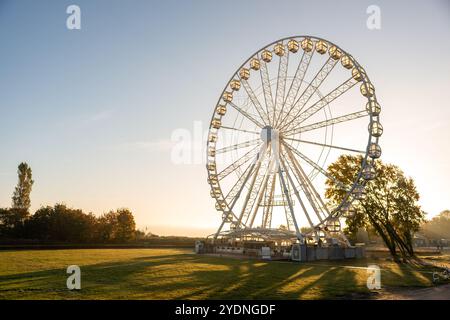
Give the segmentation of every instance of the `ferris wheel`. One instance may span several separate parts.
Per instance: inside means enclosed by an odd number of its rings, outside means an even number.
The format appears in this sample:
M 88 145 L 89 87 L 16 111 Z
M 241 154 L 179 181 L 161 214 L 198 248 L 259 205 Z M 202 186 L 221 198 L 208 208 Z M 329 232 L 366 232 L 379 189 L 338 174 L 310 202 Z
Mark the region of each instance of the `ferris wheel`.
M 377 101 L 374 88 L 365 71 L 351 55 L 330 41 L 310 36 L 295 36 L 278 40 L 264 47 L 249 57 L 236 71 L 226 85 L 215 106 L 209 129 L 207 147 L 207 164 L 208 180 L 216 209 L 222 214 L 222 221 L 213 238 L 250 239 L 297 239 L 301 241 L 318 241 L 322 238 L 334 237 L 348 243 L 341 230 L 342 217 L 351 215 L 351 202 L 363 198 L 365 181 L 375 178 L 373 160 L 382 156 L 378 141 L 383 131 L 379 118 L 381 108 Z M 350 185 L 342 185 L 326 168 L 343 154 L 361 155 L 363 160 L 357 176 Z M 345 193 L 343 203 L 331 205 L 324 196 L 327 179 L 335 182 Z

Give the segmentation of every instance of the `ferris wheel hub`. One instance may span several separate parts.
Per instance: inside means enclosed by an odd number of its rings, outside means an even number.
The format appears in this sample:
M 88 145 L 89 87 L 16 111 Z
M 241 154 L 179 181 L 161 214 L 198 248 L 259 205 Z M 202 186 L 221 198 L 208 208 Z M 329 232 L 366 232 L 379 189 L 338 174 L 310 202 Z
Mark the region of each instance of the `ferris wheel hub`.
M 272 142 L 273 141 L 277 141 L 279 138 L 279 131 L 271 126 L 270 127 L 269 125 L 262 128 L 260 136 L 262 141 L 267 144 Z

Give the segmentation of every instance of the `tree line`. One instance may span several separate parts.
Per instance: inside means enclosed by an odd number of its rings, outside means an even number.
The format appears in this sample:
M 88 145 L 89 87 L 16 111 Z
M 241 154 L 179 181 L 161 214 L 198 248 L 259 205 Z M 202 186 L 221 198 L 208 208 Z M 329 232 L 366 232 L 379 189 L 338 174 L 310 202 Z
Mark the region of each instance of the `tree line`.
M 130 241 L 134 239 L 137 231 L 133 213 L 128 209 L 124 208 L 111 211 L 98 217 L 91 213 L 85 213 L 80 209 L 74 209 L 62 204 L 42 207 L 32 214 L 30 213 L 31 201 L 31 193 L 34 182 L 30 166 L 26 163 L 21 163 L 18 167 L 18 182 L 12 197 L 12 204 L 10 208 L 0 208 L 0 238 L 9 240 L 22 239 L 42 240 L 52 242 L 91 243 L 121 243 Z

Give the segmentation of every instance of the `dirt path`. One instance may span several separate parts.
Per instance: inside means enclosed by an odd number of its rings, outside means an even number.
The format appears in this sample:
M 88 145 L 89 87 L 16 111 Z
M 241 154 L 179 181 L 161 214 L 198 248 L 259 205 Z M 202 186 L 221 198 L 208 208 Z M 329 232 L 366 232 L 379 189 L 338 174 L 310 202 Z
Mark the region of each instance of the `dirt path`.
M 376 299 L 393 300 L 450 300 L 450 284 L 443 285 L 429 288 L 413 289 L 387 289 L 380 294 Z

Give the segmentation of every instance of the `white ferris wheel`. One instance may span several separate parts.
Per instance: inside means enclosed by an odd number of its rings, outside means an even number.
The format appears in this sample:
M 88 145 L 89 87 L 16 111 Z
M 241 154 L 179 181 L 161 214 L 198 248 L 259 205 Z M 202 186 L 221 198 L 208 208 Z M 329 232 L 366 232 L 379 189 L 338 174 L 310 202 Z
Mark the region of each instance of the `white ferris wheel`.
M 341 221 L 344 216 L 351 214 L 351 202 L 363 198 L 365 181 L 375 178 L 373 161 L 382 154 L 378 142 L 383 130 L 379 121 L 380 107 L 377 101 L 374 87 L 361 65 L 347 52 L 329 41 L 311 36 L 295 36 L 278 40 L 264 47 L 249 57 L 236 71 L 226 85 L 215 106 L 209 129 L 207 148 L 207 162 L 208 182 L 211 188 L 211 197 L 215 199 L 215 206 L 222 216 L 220 226 L 211 239 L 244 239 L 318 241 L 323 238 L 332 237 L 348 243 L 341 230 Z M 360 154 L 363 159 L 359 173 L 350 186 L 341 185 L 326 169 L 342 154 Z M 344 200 L 338 205 L 331 206 L 324 196 L 326 179 L 335 181 L 345 192 Z

